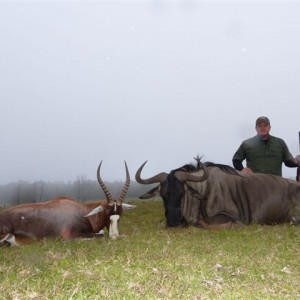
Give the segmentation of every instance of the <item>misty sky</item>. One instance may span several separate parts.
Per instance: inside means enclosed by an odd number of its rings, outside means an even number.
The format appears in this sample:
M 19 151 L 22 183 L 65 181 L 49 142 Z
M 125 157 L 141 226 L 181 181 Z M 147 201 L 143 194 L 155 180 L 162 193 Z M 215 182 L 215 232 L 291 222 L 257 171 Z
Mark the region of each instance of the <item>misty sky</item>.
M 162 171 L 169 171 L 193 160 L 196 155 L 203 155 L 203 160 L 232 165 L 232 156 L 243 140 L 255 135 L 254 123 L 258 116 L 265 115 L 271 119 L 271 133 L 285 140 L 293 156 L 299 154 L 300 104 L 300 1 L 239 1 L 155 1 L 0 1 L 0 134 L 1 138 L 0 159 L 0 185 L 20 180 L 31 181 L 73 181 L 79 175 L 95 181 L 97 164 L 102 160 L 102 178 L 109 181 L 125 179 L 124 159 L 128 165 L 132 180 L 137 169 L 144 161 L 149 160 L 142 175 L 149 176 Z M 283 166 L 283 176 L 295 178 L 296 169 L 290 169 Z

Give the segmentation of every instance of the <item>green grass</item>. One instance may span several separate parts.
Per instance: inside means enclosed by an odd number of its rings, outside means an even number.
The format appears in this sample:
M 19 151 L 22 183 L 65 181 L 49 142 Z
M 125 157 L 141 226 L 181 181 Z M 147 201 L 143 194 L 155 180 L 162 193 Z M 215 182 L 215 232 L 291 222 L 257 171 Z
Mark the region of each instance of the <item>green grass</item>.
M 288 224 L 275 226 L 263 226 L 253 225 L 238 229 L 229 229 L 209 231 L 193 227 L 178 229 L 166 229 L 162 204 L 160 201 L 148 202 L 136 201 L 138 207 L 133 210 L 125 211 L 121 219 L 119 229 L 121 236 L 118 240 L 112 240 L 107 237 L 90 240 L 79 240 L 67 242 L 48 240 L 16 248 L 12 247 L 0 247 L 0 299 L 300 299 L 300 228 Z

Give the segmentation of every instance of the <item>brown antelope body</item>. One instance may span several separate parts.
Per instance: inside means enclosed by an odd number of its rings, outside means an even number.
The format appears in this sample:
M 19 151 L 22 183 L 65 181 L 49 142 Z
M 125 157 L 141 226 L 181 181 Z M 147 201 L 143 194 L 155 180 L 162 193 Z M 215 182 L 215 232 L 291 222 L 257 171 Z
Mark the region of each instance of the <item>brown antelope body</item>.
M 118 235 L 118 221 L 123 210 L 123 205 L 125 209 L 135 207 L 129 205 L 121 204 L 128 190 L 130 183 L 130 179 L 127 166 L 125 161 L 126 175 L 126 181 L 123 189 L 118 199 L 114 199 L 105 185 L 100 176 L 101 161 L 97 170 L 97 179 L 107 199 L 94 202 L 83 203 L 68 197 L 61 197 L 45 202 L 19 205 L 4 209 L 0 211 L 0 234 L 3 238 L 0 242 L 13 244 L 15 239 L 18 245 L 18 238 L 27 238 L 37 240 L 49 237 L 59 238 L 66 240 L 83 237 L 88 238 L 99 236 L 99 232 L 106 227 L 109 231 L 109 236 L 115 239 Z

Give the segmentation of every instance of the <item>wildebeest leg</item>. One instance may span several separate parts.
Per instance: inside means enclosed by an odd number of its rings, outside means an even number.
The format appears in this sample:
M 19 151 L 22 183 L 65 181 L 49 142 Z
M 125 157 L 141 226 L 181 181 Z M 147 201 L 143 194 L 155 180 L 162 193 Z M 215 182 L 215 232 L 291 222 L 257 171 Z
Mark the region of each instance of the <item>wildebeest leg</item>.
M 240 222 L 235 220 L 226 214 L 221 213 L 210 217 L 202 218 L 204 219 L 199 219 L 196 225 L 196 226 L 201 227 L 207 229 L 213 229 L 232 228 L 238 228 L 244 225 Z

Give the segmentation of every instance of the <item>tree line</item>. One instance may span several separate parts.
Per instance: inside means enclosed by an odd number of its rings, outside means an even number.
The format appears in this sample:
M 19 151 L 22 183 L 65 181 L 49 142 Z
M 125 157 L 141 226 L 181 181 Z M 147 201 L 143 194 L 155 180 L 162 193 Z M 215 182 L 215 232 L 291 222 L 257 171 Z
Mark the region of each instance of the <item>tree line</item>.
M 96 199 L 105 199 L 105 196 L 97 181 L 89 180 L 84 176 L 77 176 L 77 180 L 68 183 L 62 182 L 50 182 L 38 181 L 31 183 L 24 181 L 20 181 L 4 185 L 0 185 L 0 206 L 15 205 L 26 203 L 34 203 L 46 201 L 61 196 L 65 196 L 72 197 L 80 201 L 88 201 Z M 132 180 L 124 201 L 126 202 L 126 198 L 136 198 L 140 196 L 150 189 L 151 189 L 151 186 L 147 186 L 141 185 Z M 121 181 L 116 181 L 112 182 L 105 182 L 106 185 L 113 197 L 117 198 L 124 187 L 125 182 Z

